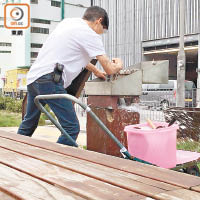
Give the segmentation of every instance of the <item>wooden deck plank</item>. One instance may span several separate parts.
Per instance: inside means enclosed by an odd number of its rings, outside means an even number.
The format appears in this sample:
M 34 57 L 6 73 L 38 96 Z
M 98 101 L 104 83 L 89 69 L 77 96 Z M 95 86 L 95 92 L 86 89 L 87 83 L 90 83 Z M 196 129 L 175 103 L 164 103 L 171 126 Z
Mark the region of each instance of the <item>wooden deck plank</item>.
M 167 200 L 173 200 L 171 199 L 178 200 L 199 200 L 200 198 L 200 194 L 196 192 L 183 189 L 181 189 L 179 190 L 169 191 L 164 193 L 158 194 L 156 195 L 158 199 L 163 199 L 163 198 Z
M 28 175 L 4 165 L 0 164 L 0 188 L 5 191 L 8 191 L 17 197 L 19 197 L 16 199 L 28 199 L 35 200 L 42 199 L 47 200 L 45 199 L 52 200 L 70 199 L 73 200 L 83 200 L 84 198 L 62 189 L 54 186 Z M 1 200 L 6 198 L 2 196 L 3 197 L 0 196 Z
M 192 187 L 191 190 L 198 192 L 200 192 L 200 186 L 195 186 L 197 187 Z
M 16 198 L 13 197 L 7 194 L 7 193 L 4 189 L 3 192 L 1 187 L 0 190 L 0 199 L 3 200 L 18 200 L 20 199 L 16 197 Z
M 180 189 L 180 187 L 173 186 L 165 183 L 161 183 L 153 180 L 129 173 L 114 169 L 97 164 L 71 157 L 60 154 L 46 150 L 35 147 L 30 146 L 26 144 L 19 143 L 4 138 L 0 138 L 0 147 L 17 152 L 18 153 L 49 163 L 66 169 L 71 170 L 77 173 L 83 174 L 85 175 L 122 188 L 143 194 L 144 195 L 153 196 L 152 192 L 155 192 L 154 188 L 156 188 L 168 191 L 178 189 Z
M 20 171 L 50 184 L 59 186 L 60 187 L 85 198 L 98 200 L 99 199 L 105 200 L 106 199 L 116 199 L 119 197 L 122 199 L 132 200 L 133 199 L 139 199 L 144 196 L 142 196 L 130 191 L 116 187 L 111 185 L 83 175 L 55 166 L 49 164 L 17 153 L 1 148 L 0 149 L 0 163 L 1 163 L 16 170 Z M 157 191 L 159 189 L 154 189 Z
M 194 187 L 200 185 L 200 178 L 198 177 L 187 175 L 189 174 L 178 173 L 172 170 L 168 170 L 158 167 L 151 166 L 136 162 L 124 159 L 122 160 L 118 158 L 94 152 L 86 151 L 76 148 L 74 148 L 57 144 L 52 145 L 52 143 L 47 141 L 38 140 L 23 136 L 3 131 L 0 131 L 0 137 L 2 137 L 17 141 L 23 143 L 38 147 L 62 154 L 89 161 L 94 163 L 98 163 L 105 166 L 123 171 L 132 173 L 141 176 L 149 178 L 156 180 L 185 188 L 189 188 Z M 146 172 L 148 168 L 148 174 Z

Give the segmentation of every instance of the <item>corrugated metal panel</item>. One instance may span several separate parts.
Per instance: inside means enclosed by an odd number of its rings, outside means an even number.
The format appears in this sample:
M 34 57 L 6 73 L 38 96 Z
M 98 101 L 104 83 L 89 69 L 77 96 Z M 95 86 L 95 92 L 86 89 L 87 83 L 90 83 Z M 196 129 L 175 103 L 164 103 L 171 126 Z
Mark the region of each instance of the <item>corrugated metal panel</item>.
M 94 5 L 100 6 L 104 8 L 108 11 L 110 19 L 110 27 L 108 35 L 104 36 L 105 46 L 108 53 L 110 57 L 118 57 L 122 58 L 126 66 L 134 64 L 141 61 L 141 53 L 142 49 L 141 45 L 142 41 L 160 39 L 165 38 L 174 37 L 179 35 L 179 0 L 108 0 L 94 0 Z M 200 32 L 200 0 L 185 0 L 186 5 L 185 6 L 185 23 L 186 21 L 185 32 L 187 34 L 192 34 Z
M 143 8 L 144 16 L 143 18 L 145 26 L 143 26 L 143 30 L 144 34 L 143 36 L 143 40 L 152 40 L 156 39 L 165 38 L 176 36 L 178 35 L 179 14 L 179 0 L 143 0 L 145 5 Z
M 94 4 L 102 7 L 106 9 L 109 13 L 110 25 L 109 32 L 103 38 L 105 42 L 105 47 L 108 54 L 110 58 L 115 57 L 120 57 L 124 62 L 124 66 L 129 66 L 133 64 L 141 61 L 141 52 L 142 30 L 142 5 L 139 0 L 135 1 L 131 0 L 108 0 L 110 1 L 104 0 L 94 0 Z

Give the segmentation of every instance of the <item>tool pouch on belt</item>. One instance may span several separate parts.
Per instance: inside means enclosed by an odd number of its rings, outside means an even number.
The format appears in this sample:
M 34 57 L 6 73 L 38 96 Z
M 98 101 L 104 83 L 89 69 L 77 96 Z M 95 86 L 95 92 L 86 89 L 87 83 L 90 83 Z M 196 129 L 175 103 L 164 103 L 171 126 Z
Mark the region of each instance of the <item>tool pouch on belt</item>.
M 54 69 L 53 76 L 53 80 L 55 83 L 59 83 L 60 82 L 62 78 L 62 74 L 64 66 L 64 65 L 57 63 L 56 64 L 56 65 Z

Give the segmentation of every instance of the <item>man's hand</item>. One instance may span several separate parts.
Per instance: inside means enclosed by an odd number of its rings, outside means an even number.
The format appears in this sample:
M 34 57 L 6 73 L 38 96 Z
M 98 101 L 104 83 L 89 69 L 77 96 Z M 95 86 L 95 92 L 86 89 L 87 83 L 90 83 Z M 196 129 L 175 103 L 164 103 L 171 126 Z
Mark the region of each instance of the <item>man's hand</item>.
M 117 64 L 121 66 L 121 70 L 123 66 L 123 63 L 121 59 L 119 58 L 112 58 L 112 62 Z
M 106 76 L 106 73 L 100 70 L 93 65 L 94 64 L 89 63 L 86 67 L 86 69 L 87 69 L 92 72 L 94 73 L 94 75 L 105 80 L 106 79 L 105 74 Z
M 99 78 L 103 78 L 102 79 L 106 80 L 106 73 L 100 70 L 96 70 L 94 73 L 95 76 Z
M 121 59 L 119 58 L 113 58 L 111 62 L 108 57 L 105 55 L 98 55 L 100 56 L 96 56 L 96 57 L 99 61 L 105 71 L 108 75 L 112 75 L 118 73 L 123 67 L 123 63 Z

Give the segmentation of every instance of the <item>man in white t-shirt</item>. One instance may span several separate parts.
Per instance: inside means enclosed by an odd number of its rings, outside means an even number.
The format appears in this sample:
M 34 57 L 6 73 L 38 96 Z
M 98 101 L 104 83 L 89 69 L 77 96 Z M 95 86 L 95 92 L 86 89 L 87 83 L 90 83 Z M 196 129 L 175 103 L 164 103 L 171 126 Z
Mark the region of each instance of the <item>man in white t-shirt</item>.
M 76 77 L 85 67 L 92 72 L 98 77 L 105 79 L 105 74 L 112 75 L 110 74 L 115 74 L 122 69 L 122 61 L 118 58 L 114 58 L 111 62 L 106 55 L 101 36 L 108 29 L 109 21 L 107 13 L 104 9 L 97 6 L 91 6 L 85 12 L 83 18 L 68 18 L 59 23 L 55 30 L 51 33 L 43 45 L 35 62 L 31 67 L 28 73 L 27 78 L 28 100 L 27 105 L 26 114 L 18 130 L 18 134 L 29 136 L 31 137 L 38 124 L 41 112 L 34 103 L 34 96 L 48 94 L 63 94 L 67 93 L 66 89 Z M 42 105 L 48 104 L 56 116 L 63 129 L 71 136 L 73 140 L 76 140 L 80 129 L 78 120 L 71 101 L 66 99 L 57 99 L 53 100 L 41 100 Z M 55 68 L 59 64 L 63 67 L 62 78 L 55 80 Z M 66 145 L 74 145 L 62 133 L 57 142 Z M 89 62 L 94 58 L 96 58 L 102 66 L 105 72 L 98 69 L 92 64 Z

